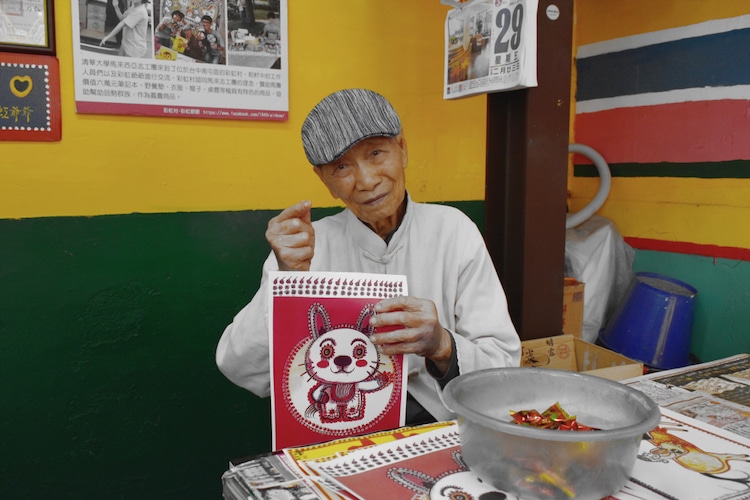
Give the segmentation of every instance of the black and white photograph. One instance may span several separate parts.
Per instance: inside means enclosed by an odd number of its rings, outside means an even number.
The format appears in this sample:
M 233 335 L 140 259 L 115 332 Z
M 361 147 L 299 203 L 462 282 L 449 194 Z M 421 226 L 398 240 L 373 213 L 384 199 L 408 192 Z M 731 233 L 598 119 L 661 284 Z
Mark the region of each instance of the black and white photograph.
M 229 0 L 228 5 L 229 14 L 228 51 L 230 65 L 267 69 L 281 69 L 282 60 L 281 49 L 285 39 L 281 24 L 281 6 L 279 0 L 258 1 L 248 0 Z
M 151 58 L 153 24 L 151 3 L 147 0 L 79 0 L 78 17 L 81 49 L 102 54 L 135 58 Z

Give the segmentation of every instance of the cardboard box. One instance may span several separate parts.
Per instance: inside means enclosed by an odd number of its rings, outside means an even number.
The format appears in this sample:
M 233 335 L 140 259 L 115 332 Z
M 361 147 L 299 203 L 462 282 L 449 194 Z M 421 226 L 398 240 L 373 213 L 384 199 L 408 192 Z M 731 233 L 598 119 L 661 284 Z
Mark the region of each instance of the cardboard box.
M 564 295 L 562 325 L 563 333 L 573 335 L 578 338 L 582 338 L 583 313 L 584 303 L 584 288 L 585 284 L 580 282 L 573 278 L 564 278 Z
M 622 380 L 643 375 L 643 364 L 602 347 L 584 341 L 571 335 L 562 335 L 551 337 L 522 341 L 521 366 L 558 369 L 589 374 L 616 381 Z

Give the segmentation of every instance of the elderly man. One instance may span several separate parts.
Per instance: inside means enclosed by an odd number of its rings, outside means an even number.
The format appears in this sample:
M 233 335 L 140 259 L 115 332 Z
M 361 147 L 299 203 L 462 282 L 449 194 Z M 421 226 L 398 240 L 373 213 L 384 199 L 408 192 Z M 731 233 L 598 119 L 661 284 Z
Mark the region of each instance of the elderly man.
M 286 209 L 269 221 L 266 236 L 272 251 L 265 263 L 259 292 L 224 331 L 216 352 L 217 365 L 230 380 L 264 398 L 270 394 L 270 375 L 267 322 L 268 308 L 266 293 L 269 270 L 364 272 L 407 275 L 410 295 L 384 300 L 375 305 L 376 315 L 369 321 L 374 327 L 398 326 L 403 328 L 374 335 L 373 341 L 384 354 L 405 354 L 408 364 L 407 424 L 414 424 L 456 418 L 442 402 L 441 391 L 448 381 L 460 374 L 491 367 L 518 366 L 520 354 L 520 341 L 508 313 L 506 297 L 479 230 L 468 217 L 453 207 L 413 202 L 406 190 L 407 146 L 399 117 L 385 97 L 366 89 L 347 89 L 330 94 L 312 109 L 301 128 L 304 150 L 315 172 L 334 198 L 341 200 L 347 208 L 340 213 L 311 223 L 311 202 L 303 201 Z

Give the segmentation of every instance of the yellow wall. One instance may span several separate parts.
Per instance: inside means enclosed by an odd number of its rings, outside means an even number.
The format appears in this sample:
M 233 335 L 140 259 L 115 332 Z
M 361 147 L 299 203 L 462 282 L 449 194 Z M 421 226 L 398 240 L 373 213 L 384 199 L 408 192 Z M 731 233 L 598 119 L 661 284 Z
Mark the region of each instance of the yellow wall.
M 74 102 L 71 15 L 70 1 L 55 2 L 58 55 L 61 69 L 62 141 L 55 143 L 0 142 L 0 218 L 189 211 L 209 211 L 282 208 L 303 198 L 310 198 L 317 207 L 335 204 L 310 169 L 300 145 L 299 130 L 305 115 L 320 98 L 343 87 L 367 87 L 385 94 L 400 112 L 409 143 L 408 185 L 413 197 L 420 201 L 483 200 L 484 194 L 485 97 L 479 96 L 456 101 L 442 100 L 443 49 L 443 26 L 448 7 L 435 0 L 412 2 L 397 0 L 333 0 L 325 2 L 289 0 L 289 31 L 290 117 L 288 122 L 253 122 L 76 114 Z
M 684 26 L 715 19 L 734 17 L 750 13 L 750 6 L 746 0 L 725 0 L 717 1 L 695 0 L 633 0 L 614 2 L 595 0 L 576 0 L 575 5 L 576 41 L 577 45 L 584 45 L 627 36 Z
M 750 179 L 628 178 L 613 178 L 609 197 L 598 213 L 613 220 L 625 236 L 741 248 L 750 248 L 750 232 L 745 229 L 750 221 Z M 630 0 L 626 2 L 606 2 L 598 0 L 576 0 L 575 35 L 575 49 L 580 46 L 627 36 L 694 24 L 714 19 L 727 18 L 750 14 L 750 3 L 745 0 L 724 0 L 720 2 L 707 2 L 703 0 Z M 578 211 L 595 196 L 599 183 L 598 178 L 581 178 L 569 177 L 569 188 L 572 195 L 571 210 Z M 588 144 L 595 149 L 596 144 Z

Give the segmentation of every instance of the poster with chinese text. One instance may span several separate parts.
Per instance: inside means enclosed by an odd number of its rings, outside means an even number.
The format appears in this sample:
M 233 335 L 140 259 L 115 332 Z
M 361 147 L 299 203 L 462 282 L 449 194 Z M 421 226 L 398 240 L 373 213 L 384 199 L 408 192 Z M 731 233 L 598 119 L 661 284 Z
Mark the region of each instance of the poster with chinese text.
M 274 450 L 322 442 L 343 437 L 397 428 L 405 424 L 406 372 L 403 355 L 389 356 L 380 353 L 369 338 L 378 332 L 368 323 L 375 304 L 384 299 L 408 294 L 405 276 L 355 273 L 307 272 L 275 272 L 270 275 L 269 302 L 272 414 L 272 446 Z
M 78 113 L 119 114 L 247 120 L 288 120 L 287 0 L 270 0 L 266 2 L 214 0 L 72 0 L 75 90 L 76 108 Z
M 447 13 L 445 25 L 445 50 L 444 99 L 454 99 L 482 93 L 512 90 L 536 86 L 537 16 L 538 0 L 441 0 L 447 4 L 456 6 Z

